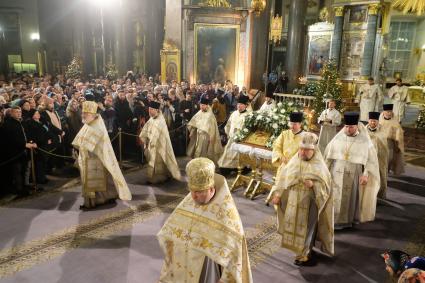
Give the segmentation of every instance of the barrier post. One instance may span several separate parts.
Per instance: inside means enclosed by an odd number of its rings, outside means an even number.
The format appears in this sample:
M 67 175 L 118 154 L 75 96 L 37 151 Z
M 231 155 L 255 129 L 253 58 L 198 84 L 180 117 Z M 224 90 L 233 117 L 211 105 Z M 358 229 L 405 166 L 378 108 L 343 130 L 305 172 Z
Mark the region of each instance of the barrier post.
M 118 131 L 119 145 L 119 167 L 122 168 L 122 129 L 120 128 L 118 128 L 119 133 Z
M 35 167 L 34 152 L 34 148 L 31 148 L 30 150 L 31 164 L 31 168 L 32 182 L 34 191 L 37 191 L 37 184 L 36 180 Z M 31 142 L 30 142 L 31 144 L 33 143 Z

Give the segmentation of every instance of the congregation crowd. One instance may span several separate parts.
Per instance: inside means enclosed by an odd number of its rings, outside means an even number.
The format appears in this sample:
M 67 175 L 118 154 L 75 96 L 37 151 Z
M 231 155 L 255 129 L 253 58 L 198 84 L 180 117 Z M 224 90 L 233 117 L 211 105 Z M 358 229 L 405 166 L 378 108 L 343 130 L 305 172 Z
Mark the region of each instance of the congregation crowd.
M 199 109 L 200 98 L 206 98 L 211 105 L 221 129 L 231 112 L 236 109 L 237 100 L 240 95 L 248 95 L 246 89 L 237 87 L 230 82 L 195 85 L 185 81 L 178 83 L 174 81 L 166 85 L 160 85 L 159 76 L 153 77 L 138 75 L 129 72 L 126 76 L 113 81 L 102 77 L 84 80 L 66 80 L 63 75 L 38 77 L 27 74 L 17 75 L 7 80 L 0 76 L 0 119 L 1 151 L 0 164 L 5 187 L 1 190 L 0 195 L 11 194 L 28 195 L 32 188 L 30 156 L 30 149 L 34 149 L 35 175 L 37 184 L 44 184 L 48 182 L 46 175 L 58 172 L 67 163 L 73 163 L 72 158 L 63 158 L 72 156 L 72 141 L 83 125 L 81 118 L 82 102 L 87 101 L 94 101 L 99 105 L 99 109 L 116 153 L 118 145 L 117 136 L 119 129 L 124 133 L 122 149 L 124 156 L 139 153 L 132 157 L 143 161 L 137 136 L 149 118 L 148 108 L 151 101 L 158 101 L 168 127 L 176 156 L 185 155 L 187 142 L 185 125 Z

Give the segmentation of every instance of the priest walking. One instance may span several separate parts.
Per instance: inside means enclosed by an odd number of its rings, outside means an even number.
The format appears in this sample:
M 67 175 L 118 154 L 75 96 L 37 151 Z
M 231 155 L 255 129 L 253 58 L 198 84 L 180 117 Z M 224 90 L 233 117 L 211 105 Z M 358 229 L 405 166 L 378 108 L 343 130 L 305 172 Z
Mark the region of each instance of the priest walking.
M 193 283 L 220 282 L 251 283 L 252 277 L 248 255 L 246 239 L 239 214 L 225 179 L 223 176 L 215 174 L 215 164 L 207 158 L 197 158 L 192 160 L 187 164 L 186 171 L 188 178 L 188 187 L 190 192 L 177 207 L 164 224 L 157 236 L 165 257 L 159 281 L 163 283 L 173 283 L 180 282 Z
M 388 160 L 389 152 L 386 138 L 383 133 L 382 128 L 379 124 L 379 120 L 380 112 L 369 112 L 369 122 L 367 126 L 368 133 L 374 145 L 377 152 L 378 159 L 379 163 L 380 183 L 380 189 L 378 195 L 378 197 L 382 199 L 386 199 L 387 184 L 388 170 Z
M 405 112 L 406 104 L 410 104 L 410 98 L 408 94 L 408 88 L 402 84 L 402 80 L 400 78 L 396 79 L 396 83 L 397 84 L 390 88 L 388 92 L 388 96 L 391 100 L 394 107 L 393 111 L 399 122 L 401 123 L 405 116 Z
M 166 122 L 162 114 L 159 109 L 160 107 L 160 103 L 152 100 L 149 105 L 149 114 L 150 118 L 144 126 L 139 136 L 144 146 L 144 151 L 148 164 L 147 170 L 148 174 L 148 181 L 153 184 L 166 181 L 171 175 L 175 180 L 180 180 L 181 176 L 172 146 Z
M 201 157 L 205 157 L 211 159 L 216 163 L 223 152 L 223 149 L 215 116 L 208 104 L 209 103 L 208 98 L 202 97 L 200 103 L 200 109 L 192 118 L 187 125 L 189 132 L 190 143 L 188 144 L 187 155 L 192 158 Z
M 225 131 L 228 137 L 228 141 L 223 154 L 218 161 L 218 166 L 223 170 L 227 170 L 237 168 L 239 163 L 238 158 L 238 153 L 232 150 L 232 146 L 234 143 L 234 138 L 238 131 L 242 129 L 246 116 L 250 113 L 247 109 L 249 102 L 249 98 L 244 95 L 240 95 L 238 99 L 237 107 L 237 111 L 234 111 L 229 118 L 225 127 Z
M 105 203 L 112 202 L 118 197 L 123 200 L 131 200 L 132 196 L 116 159 L 109 136 L 102 118 L 97 112 L 98 104 L 92 101 L 84 101 L 82 111 L 82 118 L 84 125 L 80 130 L 71 144 L 79 151 L 78 160 L 78 164 L 80 171 L 82 183 L 82 194 L 84 198 L 84 204 L 79 208 L 84 209 L 89 209 Z M 108 175 L 112 176 L 116 191 L 111 189 L 108 185 Z
M 331 189 L 331 175 L 317 146 L 317 136 L 312 133 L 303 133 L 298 152 L 282 170 L 279 176 L 277 176 L 277 183 L 272 190 L 272 202 L 276 208 L 278 220 L 278 231 L 282 236 L 282 247 L 286 248 L 292 251 L 296 254 L 295 261 L 295 265 L 308 265 L 312 264 L 314 260 L 312 250 L 313 246 L 318 243 L 322 251 L 331 256 L 334 254 L 333 210 L 333 205 Z
M 368 120 L 368 116 L 369 112 L 375 111 L 379 111 L 379 107 L 383 102 L 383 98 L 382 93 L 378 85 L 374 84 L 374 80 L 372 77 L 368 79 L 368 83 L 364 85 L 360 88 L 359 93 L 356 98 L 356 102 L 358 102 L 360 107 L 360 121 L 365 122 L 365 124 Z
M 319 124 L 321 124 L 321 129 L 319 137 L 319 148 L 323 154 L 325 149 L 328 144 L 334 137 L 337 133 L 337 128 L 341 123 L 341 113 L 335 109 L 336 105 L 336 101 L 332 99 L 328 101 L 328 108 L 323 111 L 320 116 L 318 120 Z
M 383 134 L 387 140 L 388 144 L 389 155 L 388 162 L 388 169 L 395 175 L 399 175 L 405 172 L 404 151 L 404 132 L 399 122 L 398 117 L 394 115 L 393 108 L 393 104 L 384 104 L 384 110 L 381 114 L 379 119 L 379 123 L 381 126 Z
M 339 229 L 350 227 L 354 224 L 361 222 L 373 221 L 375 217 L 377 196 L 380 186 L 379 165 L 376 151 L 364 125 L 359 122 L 359 114 L 354 112 L 349 112 L 344 114 L 345 126 L 328 145 L 325 151 L 325 159 L 333 180 L 332 185 L 332 190 L 334 201 L 335 225 L 335 229 Z

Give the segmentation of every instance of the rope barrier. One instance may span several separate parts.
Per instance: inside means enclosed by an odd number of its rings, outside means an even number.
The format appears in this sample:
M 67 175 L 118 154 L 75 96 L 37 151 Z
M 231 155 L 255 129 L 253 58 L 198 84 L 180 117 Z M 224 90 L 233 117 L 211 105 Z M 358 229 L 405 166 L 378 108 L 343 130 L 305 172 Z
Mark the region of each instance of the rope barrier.
M 75 160 L 75 158 L 71 156 L 67 156 L 63 155 L 55 154 L 51 152 L 44 150 L 40 148 L 38 148 L 36 149 L 47 154 L 53 156 L 61 158 L 66 158 Z
M 24 150 L 23 152 L 22 152 L 19 154 L 15 156 L 4 162 L 0 163 L 0 167 L 9 163 L 17 159 L 22 156 L 25 152 Z
M 135 137 L 139 137 L 139 135 L 128 133 L 121 131 L 121 135 L 122 134 Z
M 118 137 L 120 133 L 117 133 L 110 141 L 112 142 Z

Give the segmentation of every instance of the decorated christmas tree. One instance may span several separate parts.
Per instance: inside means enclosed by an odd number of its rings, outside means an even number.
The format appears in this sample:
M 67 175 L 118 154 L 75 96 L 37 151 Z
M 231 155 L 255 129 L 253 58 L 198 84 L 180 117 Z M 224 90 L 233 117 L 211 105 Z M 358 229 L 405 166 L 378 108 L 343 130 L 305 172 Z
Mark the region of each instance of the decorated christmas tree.
M 419 115 L 416 122 L 416 128 L 425 129 L 425 105 L 423 105 L 423 107 L 421 111 L 420 110 Z
M 118 71 L 115 64 L 111 63 L 108 63 L 106 66 L 106 77 L 110 80 L 116 80 L 118 76 Z
M 305 88 L 305 95 L 312 96 L 316 98 L 313 102 L 312 106 L 314 111 L 315 116 L 320 115 L 322 111 L 326 108 L 326 103 L 328 99 L 335 99 L 337 103 L 338 110 L 341 106 L 341 101 L 342 85 L 340 81 L 339 74 L 336 65 L 334 61 L 330 60 L 325 63 L 321 71 L 321 79 L 318 81 L 308 82 Z
M 82 72 L 82 63 L 80 59 L 74 56 L 71 62 L 67 67 L 67 69 L 65 73 L 66 78 L 69 79 L 77 79 L 81 78 Z

